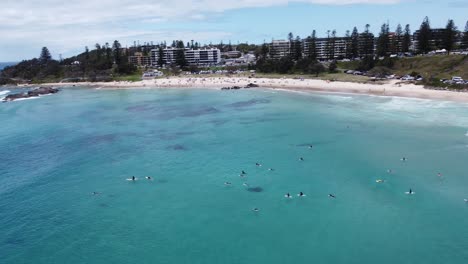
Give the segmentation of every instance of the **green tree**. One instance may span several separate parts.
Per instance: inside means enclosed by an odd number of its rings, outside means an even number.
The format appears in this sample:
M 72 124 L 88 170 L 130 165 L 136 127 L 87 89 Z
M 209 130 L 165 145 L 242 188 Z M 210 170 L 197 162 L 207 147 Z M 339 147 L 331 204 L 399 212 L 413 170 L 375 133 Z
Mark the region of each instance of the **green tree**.
M 287 56 L 282 58 L 278 61 L 277 68 L 278 66 L 277 71 L 280 73 L 285 74 L 290 72 L 294 66 L 294 63 L 291 57 Z
M 315 60 L 317 59 L 317 51 L 316 42 L 317 38 L 316 36 L 316 32 L 317 31 L 313 30 L 309 42 L 308 50 L 309 56 L 310 59 Z
M 405 27 L 402 44 L 402 52 L 409 52 L 411 44 L 411 33 L 410 26 L 408 23 Z
M 121 44 L 116 40 L 115 40 L 112 47 L 112 51 L 114 63 L 117 65 L 120 65 L 121 61 L 121 52 L 120 54 Z
M 403 30 L 401 24 L 398 24 L 397 28 L 396 28 L 394 37 L 393 42 L 392 44 L 391 42 L 391 49 L 392 53 L 394 53 L 398 54 L 402 53 L 403 34 Z
M 461 44 L 461 48 L 464 49 L 468 49 L 468 22 L 467 20 L 465 27 L 462 38 Z
M 325 67 L 322 64 L 317 61 L 314 61 L 316 62 L 310 64 L 309 67 L 309 73 L 315 74 L 318 77 L 319 74 L 325 71 Z
M 374 36 L 370 31 L 370 25 L 366 23 L 365 30 L 365 31 L 359 35 L 359 44 L 360 42 L 359 49 L 360 57 L 369 57 L 367 56 L 373 57 L 374 53 Z
M 345 34 L 345 56 L 347 59 L 351 59 L 352 57 L 352 41 L 351 37 L 350 32 L 348 29 Z
M 432 33 L 429 20 L 426 16 L 420 27 L 418 36 L 417 41 L 418 39 L 418 51 L 421 53 L 425 54 L 431 51 L 431 44 L 430 42 L 432 38 Z
M 176 43 L 176 48 L 177 48 L 175 61 L 177 65 L 183 68 L 187 66 L 187 61 L 185 56 L 185 52 L 184 45 L 183 41 L 179 41 L 177 42 Z
M 47 63 L 52 60 L 52 57 L 47 47 L 43 47 L 41 51 L 40 58 L 39 56 L 39 61 L 44 64 Z
M 336 61 L 332 61 L 329 65 L 328 69 L 329 73 L 336 73 L 337 68 L 337 64 Z
M 164 63 L 165 65 L 164 56 L 164 51 L 162 47 L 163 46 L 159 46 L 158 51 L 158 58 L 157 63 L 159 67 L 163 67 Z
M 444 47 L 447 51 L 450 55 L 450 53 L 454 48 L 457 36 L 457 28 L 455 25 L 454 21 L 451 19 L 449 20 L 448 21 L 445 29 L 444 40 Z
M 358 27 L 354 27 L 354 28 L 351 35 L 351 54 L 353 59 L 355 59 L 359 57 L 359 34 L 357 28 Z
M 294 60 L 296 61 L 301 59 L 302 57 L 302 49 L 301 40 L 299 36 L 297 36 L 293 43 L 294 43 Z
M 389 25 L 385 23 L 381 26 L 381 32 L 380 30 L 379 36 L 377 42 L 377 55 L 380 57 L 384 57 L 389 55 L 389 48 L 390 44 L 389 33 Z

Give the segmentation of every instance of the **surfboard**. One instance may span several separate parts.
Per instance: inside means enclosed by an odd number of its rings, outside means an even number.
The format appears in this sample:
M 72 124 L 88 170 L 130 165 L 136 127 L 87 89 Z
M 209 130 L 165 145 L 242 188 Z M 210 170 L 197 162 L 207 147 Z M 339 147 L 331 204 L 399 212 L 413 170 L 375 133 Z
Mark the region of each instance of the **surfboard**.
M 292 196 L 290 196 L 284 195 L 285 198 L 292 199 Z
M 130 181 L 137 181 L 138 179 L 139 178 L 135 178 L 135 180 L 131 179 L 133 178 L 128 178 L 125 180 Z
M 410 195 L 416 194 L 414 193 L 416 192 L 409 193 L 411 192 L 405 192 L 405 194 Z
M 306 195 L 304 193 L 302 196 L 299 194 L 296 195 L 299 197 L 306 197 Z
M 375 181 L 378 183 L 384 183 L 386 181 L 379 179 Z

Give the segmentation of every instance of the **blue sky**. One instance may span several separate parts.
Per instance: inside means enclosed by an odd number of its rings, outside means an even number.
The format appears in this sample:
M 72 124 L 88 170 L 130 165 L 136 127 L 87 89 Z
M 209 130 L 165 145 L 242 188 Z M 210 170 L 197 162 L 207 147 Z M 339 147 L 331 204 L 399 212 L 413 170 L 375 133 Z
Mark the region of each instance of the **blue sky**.
M 373 32 L 377 33 L 382 23 L 389 22 L 393 31 L 397 24 L 410 24 L 412 30 L 416 30 L 425 16 L 429 16 L 432 27 L 444 27 L 448 19 L 453 18 L 459 29 L 463 29 L 468 18 L 468 0 L 435 1 L 431 0 L 247 0 L 228 1 L 212 0 L 158 0 L 154 1 L 112 0 L 87 0 L 62 2 L 62 0 L 1 0 L 0 5 L 0 61 L 15 61 L 37 57 L 42 46 L 48 46 L 56 59 L 60 53 L 64 57 L 68 57 L 84 50 L 85 46 L 93 47 L 97 43 L 113 42 L 116 38 L 124 45 L 132 45 L 134 41 L 144 42 L 182 39 L 186 42 L 193 39 L 202 43 L 236 42 L 262 43 L 273 39 L 284 39 L 289 32 L 305 37 L 315 29 L 319 36 L 324 36 L 327 30 L 337 29 L 338 35 L 344 35 L 345 31 L 357 26 L 361 32 L 365 24 L 369 23 Z

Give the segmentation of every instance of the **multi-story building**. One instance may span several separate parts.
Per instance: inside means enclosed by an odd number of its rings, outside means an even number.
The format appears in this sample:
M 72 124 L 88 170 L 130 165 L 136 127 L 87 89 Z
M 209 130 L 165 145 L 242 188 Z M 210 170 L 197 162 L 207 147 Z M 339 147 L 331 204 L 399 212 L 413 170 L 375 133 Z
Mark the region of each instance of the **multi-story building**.
M 192 49 L 185 48 L 184 51 L 185 58 L 188 64 L 193 65 L 214 65 L 219 63 L 221 59 L 221 54 L 220 50 L 216 48 L 212 48 Z M 175 48 L 169 47 L 163 49 L 163 60 L 165 64 L 173 64 L 176 62 L 177 52 L 181 50 L 180 48 Z M 159 49 L 151 49 L 151 65 L 157 66 L 159 58 Z
M 336 38 L 317 38 L 315 41 L 317 57 L 318 60 L 326 60 L 341 59 L 346 57 L 347 52 L 347 45 L 350 38 L 342 37 Z M 303 42 L 303 51 L 305 57 L 309 56 L 310 51 L 311 39 L 304 39 Z
M 130 56 L 128 57 L 129 63 L 133 64 L 137 66 L 150 66 L 151 64 L 151 60 L 150 56 L 143 56 L 143 53 L 141 52 L 135 52 L 133 56 Z
M 269 54 L 270 58 L 275 59 L 279 59 L 283 57 L 290 56 L 292 52 L 292 45 L 291 41 L 287 40 L 273 40 L 271 44 L 270 42 L 269 48 L 270 50 Z

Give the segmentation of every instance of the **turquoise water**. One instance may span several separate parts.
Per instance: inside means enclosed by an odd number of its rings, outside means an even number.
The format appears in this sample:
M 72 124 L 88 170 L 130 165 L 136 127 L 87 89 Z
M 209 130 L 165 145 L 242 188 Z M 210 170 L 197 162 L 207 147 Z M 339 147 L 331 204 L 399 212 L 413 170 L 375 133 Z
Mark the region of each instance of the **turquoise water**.
M 64 90 L 59 94 L 36 99 L 0 104 L 0 263 L 321 263 L 468 263 L 468 205 L 462 200 L 468 197 L 468 106 L 454 103 L 399 98 L 295 93 L 267 90 L 220 91 L 208 90 L 101 90 L 76 88 Z M 125 181 L 133 175 L 140 179 L 135 182 Z M 300 190 L 308 196 L 302 198 L 295 196 Z M 238 177 L 241 170 L 248 172 L 245 178 Z M 386 179 L 384 184 L 377 184 L 376 179 Z M 288 191 L 294 199 L 283 198 Z M 415 195 L 405 195 L 411 187 Z M 145 175 L 153 177 L 153 181 L 144 180 Z M 329 193 L 336 194 L 336 199 L 328 198 Z M 245 181 L 252 189 L 242 186 Z M 399 161 L 407 156 L 408 162 Z

